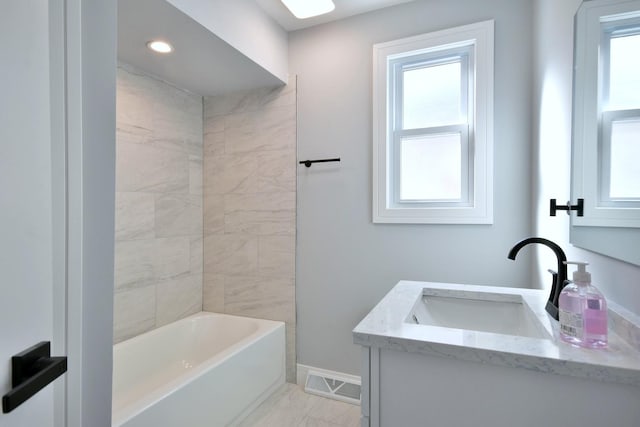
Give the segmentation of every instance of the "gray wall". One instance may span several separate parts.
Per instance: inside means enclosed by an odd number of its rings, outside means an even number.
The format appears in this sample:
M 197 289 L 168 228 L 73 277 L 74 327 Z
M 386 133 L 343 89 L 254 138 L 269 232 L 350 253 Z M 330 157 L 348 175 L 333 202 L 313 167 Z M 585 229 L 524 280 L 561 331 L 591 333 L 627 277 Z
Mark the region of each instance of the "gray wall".
M 296 289 L 299 363 L 349 373 L 359 374 L 359 349 L 352 343 L 351 330 L 394 284 L 401 279 L 518 286 L 531 286 L 530 261 L 525 253 L 515 263 L 506 259 L 506 254 L 516 241 L 530 234 L 532 219 L 530 207 L 531 26 L 532 1 L 526 0 L 457 0 L 425 0 L 406 4 L 295 32 L 290 34 L 290 73 L 298 75 L 298 159 L 340 156 L 342 163 L 298 168 L 298 235 Z M 495 18 L 495 222 L 490 226 L 377 224 L 371 223 L 371 130 L 372 44 L 480 21 Z
M 614 301 L 635 313 L 640 313 L 640 267 L 572 246 L 569 241 L 570 220 L 567 215 L 547 216 L 548 199 L 569 200 L 570 193 L 572 80 L 573 34 L 573 17 L 582 1 L 535 0 L 535 69 L 534 130 L 533 151 L 535 160 L 533 173 L 534 181 L 532 203 L 538 208 L 533 232 L 543 236 L 549 236 L 566 250 L 568 258 L 589 262 L 593 282 L 610 301 Z M 545 250 L 540 250 L 536 257 L 534 272 L 539 281 L 547 281 L 546 269 L 555 264 L 553 256 Z
M 204 111 L 204 310 L 287 322 L 287 380 L 295 383 L 295 338 L 296 328 L 295 311 L 296 165 L 296 101 L 295 78 L 287 86 L 252 90 L 205 98 Z
M 201 96 L 195 95 L 148 76 L 128 66 L 120 66 L 117 71 L 116 162 L 115 267 L 114 324 L 114 341 L 118 342 L 202 310 L 202 271 L 203 267 L 202 230 L 203 101 Z

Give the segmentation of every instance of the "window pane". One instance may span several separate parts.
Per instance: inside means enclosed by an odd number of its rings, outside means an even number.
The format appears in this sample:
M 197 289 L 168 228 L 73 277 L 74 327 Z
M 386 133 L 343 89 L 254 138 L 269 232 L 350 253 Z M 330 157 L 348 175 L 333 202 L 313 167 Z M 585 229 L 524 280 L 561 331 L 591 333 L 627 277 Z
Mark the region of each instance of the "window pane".
M 610 198 L 614 199 L 625 198 L 631 198 L 640 199 L 640 119 L 633 120 L 621 121 L 612 123 L 611 145 L 610 186 Z
M 420 68 L 403 71 L 403 129 L 412 129 L 454 124 L 460 123 L 461 101 L 461 63 L 457 62 L 431 65 Z
M 408 138 L 403 138 L 401 142 L 400 177 L 400 200 L 404 201 L 417 200 L 461 200 L 461 187 L 462 183 L 461 172 L 461 137 L 459 133 L 447 133 Z
M 640 35 L 632 35 L 612 38 L 610 48 L 610 76 L 609 109 L 613 110 L 618 109 L 625 109 L 640 108 Z

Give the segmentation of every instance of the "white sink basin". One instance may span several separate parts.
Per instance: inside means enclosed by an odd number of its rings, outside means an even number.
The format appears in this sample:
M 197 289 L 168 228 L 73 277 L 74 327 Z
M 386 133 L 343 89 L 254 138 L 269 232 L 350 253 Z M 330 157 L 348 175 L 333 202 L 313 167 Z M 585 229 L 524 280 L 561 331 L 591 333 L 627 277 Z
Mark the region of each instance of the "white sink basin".
M 417 300 L 413 308 L 405 320 L 407 323 L 469 330 L 542 339 L 549 339 L 550 335 L 520 295 L 509 293 L 498 293 L 424 288 L 422 297 Z

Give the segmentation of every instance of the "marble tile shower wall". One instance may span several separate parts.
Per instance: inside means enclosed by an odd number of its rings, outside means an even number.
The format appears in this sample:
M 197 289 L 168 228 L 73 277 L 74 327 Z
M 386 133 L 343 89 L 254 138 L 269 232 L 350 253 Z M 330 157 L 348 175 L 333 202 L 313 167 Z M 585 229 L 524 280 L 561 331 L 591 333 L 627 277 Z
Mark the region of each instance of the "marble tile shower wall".
M 204 106 L 204 310 L 282 321 L 286 322 L 287 338 L 287 380 L 295 383 L 295 317 L 296 143 L 296 99 L 295 78 L 286 86 L 274 89 L 259 89 L 212 97 L 205 97 Z
M 118 342 L 186 316 L 202 309 L 203 257 L 202 180 L 203 136 L 203 99 L 143 74 L 130 67 L 122 65 L 117 69 L 117 134 L 115 262 L 114 342 Z

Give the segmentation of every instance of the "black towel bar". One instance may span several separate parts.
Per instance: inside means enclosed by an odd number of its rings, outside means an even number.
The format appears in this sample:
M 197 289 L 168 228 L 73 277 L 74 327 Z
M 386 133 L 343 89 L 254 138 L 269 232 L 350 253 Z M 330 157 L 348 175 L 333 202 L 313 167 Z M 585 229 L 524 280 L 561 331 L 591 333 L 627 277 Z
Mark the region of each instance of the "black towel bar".
M 336 162 L 340 162 L 340 158 L 331 158 L 329 159 L 325 159 L 309 160 L 299 161 L 299 164 L 303 164 L 307 167 L 312 167 L 310 166 L 314 163 Z

